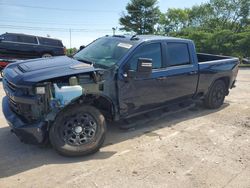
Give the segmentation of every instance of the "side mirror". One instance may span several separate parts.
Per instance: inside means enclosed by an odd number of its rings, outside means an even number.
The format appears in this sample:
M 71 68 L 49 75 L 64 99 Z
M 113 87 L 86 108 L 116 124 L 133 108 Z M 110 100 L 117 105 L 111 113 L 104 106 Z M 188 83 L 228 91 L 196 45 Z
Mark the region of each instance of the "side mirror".
M 138 59 L 137 68 L 137 78 L 150 78 L 152 73 L 152 67 L 153 63 L 152 59 L 144 58 L 140 58 Z
M 83 44 L 81 47 L 80 45 L 79 51 L 85 48 L 85 46 Z
M 125 74 L 123 75 L 126 81 L 128 81 L 132 79 L 139 78 L 139 79 L 142 78 L 140 79 L 150 78 L 152 73 L 152 63 L 153 65 L 152 59 L 144 58 L 139 58 L 137 64 L 137 71 L 133 70 L 127 70 Z

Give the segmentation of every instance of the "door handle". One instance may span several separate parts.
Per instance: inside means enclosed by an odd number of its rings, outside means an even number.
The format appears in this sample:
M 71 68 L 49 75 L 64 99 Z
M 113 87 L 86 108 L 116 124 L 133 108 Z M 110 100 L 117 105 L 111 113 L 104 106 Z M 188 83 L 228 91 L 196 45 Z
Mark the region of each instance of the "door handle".
M 192 71 L 187 74 L 192 75 L 193 75 L 197 74 L 197 71 Z
M 158 77 L 157 80 L 166 80 L 168 78 L 166 77 Z

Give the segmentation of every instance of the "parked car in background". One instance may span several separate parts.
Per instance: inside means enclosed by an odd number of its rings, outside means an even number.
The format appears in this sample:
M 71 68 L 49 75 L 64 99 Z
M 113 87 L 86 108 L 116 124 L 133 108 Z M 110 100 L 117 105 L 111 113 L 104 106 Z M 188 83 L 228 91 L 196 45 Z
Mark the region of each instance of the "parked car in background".
M 17 60 L 5 59 L 0 59 L 0 74 L 4 68 L 10 63 L 12 63 L 16 61 Z
M 246 58 L 243 58 L 242 61 L 243 64 L 250 64 L 250 57 Z
M 1 35 L 0 36 L 0 59 L 27 59 L 45 57 L 58 56 L 65 55 L 65 51 L 66 51 L 61 40 L 49 38 L 30 35 L 13 33 L 6 33 Z

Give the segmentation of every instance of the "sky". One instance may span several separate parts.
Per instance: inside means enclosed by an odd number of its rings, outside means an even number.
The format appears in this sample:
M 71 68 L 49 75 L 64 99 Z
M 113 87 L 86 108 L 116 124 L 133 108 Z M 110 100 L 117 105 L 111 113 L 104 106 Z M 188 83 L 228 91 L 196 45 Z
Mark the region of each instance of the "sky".
M 122 34 L 120 30 L 119 20 L 127 4 L 131 0 L 73 0 L 75 1 L 64 0 L 0 0 L 0 34 L 7 32 L 22 33 L 43 36 L 48 36 L 60 39 L 67 48 L 74 47 L 78 48 L 82 45 L 86 45 L 99 37 L 106 35 L 112 35 L 112 28 L 118 28 L 115 34 Z M 159 0 L 158 5 L 161 11 L 165 13 L 168 8 L 187 8 L 207 2 L 207 0 Z M 71 41 L 70 38 L 70 32 L 71 34 Z

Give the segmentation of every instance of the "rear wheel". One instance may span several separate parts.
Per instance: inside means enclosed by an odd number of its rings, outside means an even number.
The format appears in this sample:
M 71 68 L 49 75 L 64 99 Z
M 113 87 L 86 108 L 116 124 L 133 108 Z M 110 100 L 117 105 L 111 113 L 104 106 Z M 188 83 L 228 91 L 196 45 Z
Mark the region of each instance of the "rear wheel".
M 221 80 L 216 80 L 210 89 L 205 99 L 204 103 L 207 108 L 212 109 L 216 109 L 220 107 L 224 102 L 224 101 L 226 94 L 226 87 L 225 82 Z
M 47 58 L 52 57 L 52 55 L 48 53 L 46 53 L 42 55 L 42 58 Z
M 81 106 L 77 104 L 69 107 L 65 110 L 59 114 L 49 132 L 50 141 L 53 147 L 61 154 L 65 156 L 81 156 L 96 152 L 102 145 L 104 141 L 105 137 L 106 129 L 106 125 L 104 117 L 99 111 L 99 110 L 92 106 L 85 105 Z

